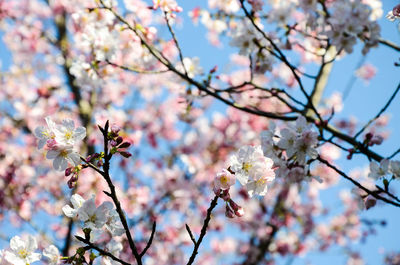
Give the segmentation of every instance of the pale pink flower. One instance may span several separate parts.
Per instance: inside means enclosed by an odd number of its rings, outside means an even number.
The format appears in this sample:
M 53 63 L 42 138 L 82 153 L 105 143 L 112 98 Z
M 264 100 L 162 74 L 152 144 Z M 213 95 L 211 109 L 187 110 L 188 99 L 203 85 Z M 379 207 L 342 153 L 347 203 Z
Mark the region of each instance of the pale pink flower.
M 231 186 L 235 184 L 236 180 L 235 175 L 231 174 L 228 170 L 224 169 L 221 172 L 217 173 L 217 174 L 214 180 L 214 188 L 218 190 L 219 189 L 226 190 L 230 188 Z

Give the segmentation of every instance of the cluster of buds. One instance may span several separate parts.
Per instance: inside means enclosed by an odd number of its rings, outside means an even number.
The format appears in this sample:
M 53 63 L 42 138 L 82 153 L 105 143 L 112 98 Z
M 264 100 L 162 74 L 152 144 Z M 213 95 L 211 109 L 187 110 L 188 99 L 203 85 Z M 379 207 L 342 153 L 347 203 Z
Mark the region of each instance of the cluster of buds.
M 127 153 L 126 148 L 130 147 L 131 143 L 127 142 L 124 142 L 122 137 L 119 134 L 121 128 L 116 125 L 111 125 L 111 130 L 108 134 L 108 139 L 111 146 L 111 148 L 110 153 L 113 154 L 118 153 L 123 156 L 123 157 L 128 158 L 132 155 L 128 151 Z
M 244 213 L 243 208 L 233 201 L 230 196 L 229 191 L 230 187 L 235 184 L 236 180 L 235 175 L 232 174 L 229 170 L 225 169 L 224 168 L 221 172 L 217 173 L 216 177 L 214 180 L 214 193 L 226 202 L 226 208 L 225 215 L 229 218 L 234 218 L 235 216 L 240 217 L 244 215 Z
M 65 176 L 67 177 L 71 176 L 69 180 L 67 182 L 69 188 L 71 189 L 76 186 L 77 180 L 78 182 L 79 173 L 80 173 L 82 169 L 87 167 L 87 165 L 77 165 L 79 166 L 72 167 L 68 167 L 65 171 Z
M 87 163 L 91 163 L 96 165 L 98 167 L 102 167 L 103 165 L 104 152 L 100 152 L 102 153 L 95 153 L 88 156 L 87 155 L 86 161 Z
M 363 145 L 367 147 L 370 147 L 374 145 L 381 145 L 384 139 L 381 135 L 376 135 L 370 132 L 369 133 L 365 134 L 364 138 Z M 348 149 L 349 154 L 347 155 L 347 159 L 351 161 L 353 154 L 358 150 L 354 148 L 349 148 L 351 149 Z

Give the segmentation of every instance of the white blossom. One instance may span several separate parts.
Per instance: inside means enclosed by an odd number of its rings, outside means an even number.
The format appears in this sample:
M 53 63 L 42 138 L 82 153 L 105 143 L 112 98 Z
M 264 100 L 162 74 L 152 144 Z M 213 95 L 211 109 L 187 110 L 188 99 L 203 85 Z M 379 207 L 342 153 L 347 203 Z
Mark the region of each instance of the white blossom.
M 35 127 L 34 134 L 37 139 L 38 137 L 38 149 L 42 149 L 48 140 L 56 138 L 55 137 L 54 130 L 56 126 L 56 124 L 52 121 L 50 117 L 46 117 L 45 119 L 47 124 L 47 127 L 43 126 L 38 126 L 36 129 Z
M 71 196 L 71 200 L 70 200 L 74 208 L 73 208 L 68 205 L 64 206 L 62 209 L 64 213 L 67 217 L 73 218 L 77 216 L 78 211 L 81 206 L 82 208 L 82 206 L 85 201 L 79 194 L 75 194 Z
M 102 228 L 106 222 L 107 221 L 108 207 L 107 205 L 109 202 L 104 203 L 98 207 L 97 208 L 94 200 L 94 196 L 90 199 L 85 201 L 79 209 L 77 215 L 79 219 L 80 220 L 84 222 L 84 224 L 83 228 L 92 228 L 90 229 L 98 228 Z
M 43 251 L 43 255 L 49 259 L 49 265 L 55 265 L 59 264 L 60 260 L 60 255 L 59 251 L 56 246 L 52 245 L 51 245 L 44 249 Z
M 392 173 L 395 177 L 399 178 L 400 176 L 400 161 L 390 161 L 389 168 L 390 173 Z
M 64 146 L 60 145 L 62 146 L 57 146 L 53 149 L 48 151 L 46 157 L 48 159 L 54 159 L 53 162 L 53 168 L 59 171 L 63 171 L 67 168 L 69 163 L 75 166 L 79 165 L 80 161 L 80 157 L 79 154 L 74 151 L 72 146 L 68 145 L 69 146 Z
M 198 57 L 190 58 L 186 57 L 184 58 L 183 59 L 183 65 L 186 70 L 187 73 L 190 78 L 194 78 L 195 76 L 203 73 L 203 71 L 201 67 L 199 65 L 199 59 Z
M 230 169 L 234 172 L 236 177 L 242 185 L 244 185 L 248 190 L 250 197 L 254 194 L 265 195 L 266 191 L 266 182 L 272 181 L 275 177 L 274 171 L 272 170 L 273 162 L 271 159 L 264 156 L 260 146 L 255 147 L 251 146 L 244 146 L 239 149 L 238 152 L 230 157 Z
M 224 169 L 221 172 L 217 173 L 217 174 L 214 180 L 214 188 L 218 190 L 220 189 L 225 190 L 229 189 L 230 187 L 231 186 L 235 184 L 236 180 L 235 175 L 231 174 L 228 170 Z
M 74 121 L 71 119 L 64 119 L 61 125 L 57 125 L 54 131 L 56 141 L 58 144 L 67 145 L 73 145 L 79 141 L 83 140 L 86 136 L 86 130 L 84 127 L 80 126 L 76 128 L 75 129 Z
M 6 250 L 4 253 L 4 258 L 9 262 L 14 265 L 25 265 L 30 264 L 36 261 L 40 260 L 42 254 L 33 252 L 37 249 L 37 244 L 36 240 L 33 236 L 29 235 L 25 241 L 18 236 L 13 237 L 10 242 L 10 247 L 11 251 Z
M 122 235 L 125 231 L 123 226 L 120 220 L 120 218 L 117 212 L 113 207 L 112 203 L 108 202 L 104 202 L 105 206 L 107 209 L 107 215 L 105 224 L 105 228 L 114 236 L 118 236 Z
M 389 160 L 385 159 L 384 159 L 380 162 L 379 166 L 375 161 L 372 161 L 370 164 L 370 172 L 367 176 L 374 179 L 378 179 L 387 175 L 389 171 Z

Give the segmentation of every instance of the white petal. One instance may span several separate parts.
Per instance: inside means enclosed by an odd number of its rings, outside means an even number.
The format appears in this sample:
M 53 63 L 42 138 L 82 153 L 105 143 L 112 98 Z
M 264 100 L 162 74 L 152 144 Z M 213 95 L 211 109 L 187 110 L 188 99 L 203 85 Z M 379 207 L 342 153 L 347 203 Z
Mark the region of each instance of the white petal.
M 68 162 L 64 157 L 58 156 L 53 160 L 53 168 L 57 170 L 57 171 L 61 171 L 65 170 L 68 166 Z
M 78 194 L 73 194 L 71 198 L 71 202 L 75 209 L 80 208 L 83 204 L 86 201 Z
M 62 121 L 62 125 L 65 127 L 66 127 L 67 130 L 72 131 L 74 130 L 75 124 L 74 126 L 74 121 L 71 119 L 65 119 Z
M 26 243 L 26 249 L 31 252 L 32 252 L 37 249 L 37 244 L 36 240 L 33 236 L 29 235 Z
M 72 218 L 76 216 L 77 210 L 74 209 L 69 206 L 70 205 L 65 205 L 62 209 L 62 210 L 66 216 Z
M 53 122 L 49 116 L 45 118 L 47 124 L 49 129 L 51 130 L 49 131 L 53 131 L 56 127 L 56 125 L 54 121 Z
M 43 133 L 47 131 L 47 130 L 44 126 L 40 126 L 36 128 L 35 127 L 34 133 L 35 137 L 42 139 L 40 138 L 46 138 Z
M 248 176 L 240 173 L 238 173 L 240 174 L 236 173 L 236 177 L 241 184 L 242 185 L 246 185 L 248 182 Z
M 26 265 L 26 262 L 15 254 L 15 253 L 9 251 L 5 251 L 5 253 L 4 258 L 10 263 L 14 265 Z
M 26 243 L 18 236 L 14 236 L 10 241 L 10 248 L 15 251 L 17 251 L 22 248 L 25 248 L 26 247 Z
M 41 254 L 37 253 L 32 253 L 26 257 L 26 260 L 28 264 L 30 264 L 41 259 Z
M 73 163 L 75 166 L 79 165 L 81 160 L 80 159 L 80 155 L 78 153 L 74 152 L 73 152 L 69 154 L 68 157 L 72 165 Z
M 47 141 L 46 139 L 40 139 L 38 142 L 38 148 L 39 150 L 43 148 Z
M 75 141 L 79 141 L 85 138 L 86 136 L 86 129 L 83 127 L 77 127 L 74 131 L 74 137 Z
M 46 155 L 46 158 L 49 159 L 54 159 L 58 156 L 60 152 L 57 150 L 49 150 Z

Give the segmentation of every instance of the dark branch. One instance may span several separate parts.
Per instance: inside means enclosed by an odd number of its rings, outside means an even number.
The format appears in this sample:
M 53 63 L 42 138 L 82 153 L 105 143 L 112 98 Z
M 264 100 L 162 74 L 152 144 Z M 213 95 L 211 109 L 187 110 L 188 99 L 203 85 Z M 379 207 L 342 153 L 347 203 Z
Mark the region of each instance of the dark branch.
M 206 217 L 203 224 L 199 238 L 195 244 L 193 251 L 187 264 L 188 265 L 193 264 L 197 254 L 198 254 L 198 250 L 201 244 L 203 239 L 206 234 L 208 225 L 211 219 L 211 214 L 213 209 L 216 207 L 219 196 L 217 195 L 216 194 L 213 200 L 212 200 L 209 208 L 208 208 Z
M 156 229 L 156 222 L 153 222 L 153 224 L 151 234 L 148 242 L 146 246 L 140 254 L 140 257 L 143 257 L 147 251 L 150 247 L 152 243 L 155 233 Z

